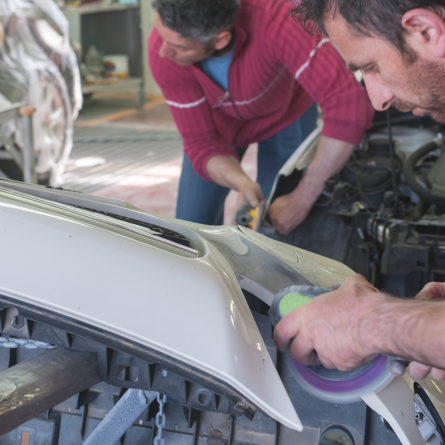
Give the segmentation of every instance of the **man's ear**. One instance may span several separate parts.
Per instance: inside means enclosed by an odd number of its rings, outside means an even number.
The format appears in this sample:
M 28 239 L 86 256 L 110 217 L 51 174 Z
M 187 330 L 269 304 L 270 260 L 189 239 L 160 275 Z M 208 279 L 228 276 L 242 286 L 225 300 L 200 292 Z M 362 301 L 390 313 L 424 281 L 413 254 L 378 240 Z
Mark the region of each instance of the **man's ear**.
M 430 57 L 434 59 L 445 57 L 445 22 L 436 14 L 433 11 L 421 8 L 416 8 L 406 12 L 403 16 L 401 23 L 405 31 L 405 39 L 409 46 L 417 52 L 427 58 Z
M 229 31 L 222 31 L 222 32 L 218 34 L 214 41 L 214 50 L 218 50 L 217 51 L 221 50 L 227 46 L 231 40 L 233 34 Z

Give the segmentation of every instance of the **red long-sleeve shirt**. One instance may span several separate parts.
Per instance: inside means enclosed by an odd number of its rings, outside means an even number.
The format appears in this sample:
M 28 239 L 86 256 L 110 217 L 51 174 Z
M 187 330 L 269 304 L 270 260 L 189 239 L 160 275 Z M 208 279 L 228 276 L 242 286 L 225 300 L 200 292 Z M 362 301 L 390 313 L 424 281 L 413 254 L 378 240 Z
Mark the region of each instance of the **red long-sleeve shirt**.
M 236 46 L 229 72 L 229 92 L 225 91 L 204 73 L 199 64 L 188 66 L 179 66 L 174 62 L 158 56 L 162 40 L 154 28 L 149 37 L 149 64 L 154 78 L 160 87 L 183 139 L 185 152 L 191 160 L 196 171 L 205 179 L 209 179 L 206 167 L 209 158 L 217 154 L 237 156 L 233 146 L 244 146 L 267 139 L 289 125 L 302 115 L 314 101 L 320 105 L 323 117 L 322 135 L 352 143 L 359 143 L 372 120 L 373 111 L 365 90 L 347 69 L 342 58 L 327 39 L 308 34 L 289 14 L 290 3 L 285 0 L 241 0 L 240 10 L 235 26 Z

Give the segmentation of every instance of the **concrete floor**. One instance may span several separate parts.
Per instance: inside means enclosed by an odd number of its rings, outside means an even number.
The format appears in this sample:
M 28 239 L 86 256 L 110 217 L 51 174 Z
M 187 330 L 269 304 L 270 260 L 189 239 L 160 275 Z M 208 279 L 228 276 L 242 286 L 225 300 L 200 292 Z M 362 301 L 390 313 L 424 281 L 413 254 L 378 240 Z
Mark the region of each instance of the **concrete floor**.
M 84 188 L 82 191 L 112 198 L 124 200 L 154 215 L 174 217 L 176 198 L 182 158 L 182 143 L 167 105 L 162 97 L 149 95 L 143 109 L 138 108 L 135 97 L 127 94 L 114 95 L 98 94 L 84 101 L 84 106 L 75 124 L 75 134 L 73 151 L 64 176 L 64 186 L 81 189 L 81 185 L 97 166 L 97 154 L 93 145 L 88 157 L 84 146 L 81 151 L 78 143 L 82 138 L 76 137 L 80 134 L 85 135 L 85 131 L 94 131 L 95 136 L 108 134 L 112 129 L 114 137 L 118 134 L 129 135 L 148 134 L 168 136 L 175 141 L 177 149 L 174 155 L 167 156 L 168 160 L 162 161 L 162 141 L 155 145 L 155 157 L 159 162 L 145 162 L 142 154 L 141 160 L 131 153 L 129 144 L 121 149 L 121 161 L 114 159 L 114 165 L 123 162 L 123 156 L 135 158 L 135 165 L 126 168 L 124 175 L 117 171 L 112 175 L 108 174 L 107 180 L 89 189 Z M 229 224 L 233 222 L 235 212 L 239 205 L 237 193 L 231 192 L 227 198 L 224 223 Z M 256 145 L 252 145 L 244 157 L 242 165 L 253 178 L 256 174 Z M 105 141 L 100 154 L 106 157 L 107 144 Z M 146 150 L 143 145 L 141 150 Z

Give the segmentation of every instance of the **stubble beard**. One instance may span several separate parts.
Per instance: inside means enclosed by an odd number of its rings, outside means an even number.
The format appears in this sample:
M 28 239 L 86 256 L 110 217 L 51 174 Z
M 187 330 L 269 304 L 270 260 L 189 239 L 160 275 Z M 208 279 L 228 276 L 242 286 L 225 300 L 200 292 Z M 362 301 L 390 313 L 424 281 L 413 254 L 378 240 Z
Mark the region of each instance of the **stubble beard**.
M 432 62 L 426 62 L 418 59 L 408 67 L 410 74 L 407 84 L 409 89 L 417 99 L 417 103 L 413 103 L 400 100 L 396 101 L 393 106 L 402 112 L 408 112 L 416 108 L 424 110 L 425 114 L 429 114 L 433 120 L 441 123 L 445 123 L 445 71 L 442 65 Z

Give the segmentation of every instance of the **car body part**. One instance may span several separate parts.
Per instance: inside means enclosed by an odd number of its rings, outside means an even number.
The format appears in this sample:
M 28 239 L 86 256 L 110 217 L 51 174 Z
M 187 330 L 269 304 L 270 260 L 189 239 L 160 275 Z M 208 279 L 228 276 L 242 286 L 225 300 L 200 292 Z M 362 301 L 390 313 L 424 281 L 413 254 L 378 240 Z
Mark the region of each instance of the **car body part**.
M 251 421 L 244 416 L 221 411 L 222 397 L 216 405 L 219 411 L 211 403 L 192 406 L 191 402 L 212 401 L 210 388 L 202 385 L 191 385 L 187 404 L 180 401 L 181 389 L 176 375 L 176 385 L 173 381 L 173 373 L 154 372 L 154 383 L 158 388 L 161 376 L 164 385 L 175 397 L 156 398 L 127 431 L 120 441 L 125 445 L 137 443 L 153 443 L 157 439 L 163 439 L 166 445 L 189 445 L 201 441 L 218 444 L 243 445 L 279 445 L 291 443 L 317 444 L 323 432 L 334 426 L 341 427 L 350 434 L 356 444 L 370 440 L 387 445 L 398 445 L 399 441 L 393 432 L 389 430 L 376 414 L 362 402 L 339 406 L 313 398 L 300 388 L 289 374 L 285 363 L 280 360 L 272 339 L 272 327 L 267 316 L 252 310 L 255 320 L 287 391 L 298 413 L 302 416 L 303 428 L 302 433 L 285 427 L 258 409 Z M 125 385 L 135 385 L 136 368 L 141 362 L 131 364 L 121 358 L 112 362 L 126 364 L 127 375 L 121 371 L 113 384 L 104 381 L 53 407 L 48 411 L 34 418 L 7 434 L 0 436 L 1 445 L 15 445 L 26 438 L 35 445 L 43 445 L 51 441 L 64 445 L 83 442 L 108 415 L 125 391 Z M 5 367 L 6 353 L 10 350 L 9 359 L 22 360 L 33 351 L 28 349 L 32 341 L 23 339 L 23 343 L 14 349 L 0 348 L 0 366 Z M 89 343 L 84 341 L 80 349 L 86 350 Z M 79 339 L 75 336 L 71 342 L 79 346 Z M 33 329 L 42 330 L 34 324 Z M 144 384 L 143 378 L 139 385 Z M 98 357 L 103 357 L 99 351 Z
M 366 404 L 385 419 L 394 431 L 399 439 L 402 445 L 424 445 L 425 441 L 422 436 L 415 418 L 414 401 L 412 383 L 405 381 L 403 377 L 396 377 L 386 386 L 380 392 L 370 392 L 361 396 Z
M 439 445 L 445 443 L 445 427 L 444 422 L 431 399 L 431 397 L 423 387 L 418 383 L 414 383 L 415 403 L 415 419 L 422 436 L 426 443 L 434 445 Z
M 122 366 L 139 374 L 138 367 L 119 365 L 133 355 L 148 362 L 146 372 L 141 364 L 139 382 L 148 382 L 146 389 L 157 389 L 150 386 L 163 373 L 184 376 L 190 381 L 205 381 L 211 392 L 196 395 L 201 404 L 227 409 L 250 416 L 259 408 L 290 428 L 301 429 L 301 424 L 267 350 L 239 286 L 247 287 L 265 301 L 272 297 L 277 287 L 297 281 L 330 285 L 338 284 L 350 271 L 342 265 L 276 242 L 245 228 L 202 226 L 176 221 L 165 221 L 134 210 L 120 209 L 120 216 L 111 211 L 115 206 L 105 201 L 84 198 L 75 193 L 66 193 L 13 182 L 10 189 L 0 189 L 0 212 L 3 216 L 5 249 L 11 250 L 11 256 L 4 262 L 6 279 L 1 285 L 0 308 L 14 308 L 32 324 L 54 324 L 73 335 L 90 338 L 95 344 L 105 344 L 112 350 L 102 364 L 102 372 L 112 378 Z M 123 299 L 128 310 L 123 312 L 120 305 L 107 304 Z M 53 199 L 43 199 L 31 194 L 48 193 Z M 185 400 L 192 392 L 188 382 L 184 391 Z M 62 203 L 64 199 L 77 201 L 77 206 Z M 22 270 L 29 270 L 27 280 L 22 279 Z M 64 262 L 55 262 L 51 259 L 64 257 Z M 101 245 L 100 249 L 92 249 L 91 245 Z M 21 262 L 20 269 L 11 266 Z M 174 270 L 174 283 L 170 278 Z

